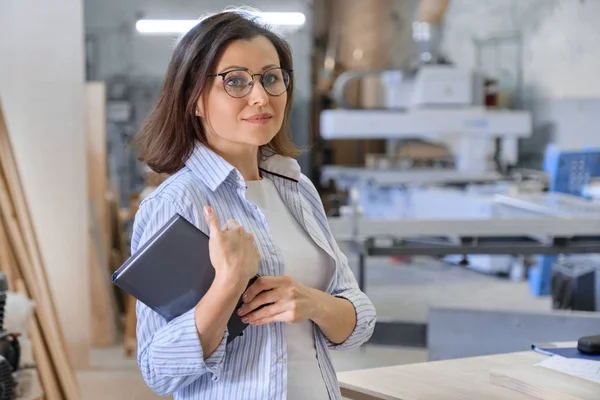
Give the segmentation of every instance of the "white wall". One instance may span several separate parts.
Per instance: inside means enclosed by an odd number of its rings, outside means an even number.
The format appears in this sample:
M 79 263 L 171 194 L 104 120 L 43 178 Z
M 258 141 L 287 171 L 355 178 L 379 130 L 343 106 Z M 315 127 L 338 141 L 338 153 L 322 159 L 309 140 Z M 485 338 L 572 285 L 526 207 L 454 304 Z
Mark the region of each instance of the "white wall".
M 510 30 L 522 30 L 524 34 L 524 80 L 527 85 L 535 88 L 539 97 L 558 99 L 571 98 L 600 98 L 600 79 L 595 78 L 600 67 L 600 50 L 597 43 L 600 36 L 600 1 L 556 0 L 453 0 L 449 8 L 445 25 L 445 47 L 456 61 L 465 65 L 474 65 L 474 60 L 471 39 L 474 35 L 484 37 L 488 35 Z
M 600 80 L 597 76 L 600 69 L 600 49 L 597 44 L 600 33 L 600 1 L 590 0 L 452 0 L 445 20 L 444 47 L 453 60 L 462 65 L 469 66 L 475 65 L 472 36 L 482 37 L 512 30 L 520 30 L 523 36 L 523 59 L 524 105 L 534 112 L 534 137 L 521 143 L 521 152 L 531 155 L 542 152 L 546 142 L 550 141 L 564 149 L 580 149 L 584 146 L 600 146 L 600 133 L 595 115 L 600 111 Z M 501 58 L 498 63 L 506 62 Z
M 78 367 L 87 365 L 89 350 L 89 328 L 87 188 L 83 105 L 84 57 L 82 0 L 47 0 L 42 3 L 35 0 L 3 0 L 0 4 L 0 95 L 21 175 L 45 262 L 60 319 L 74 366 Z
M 514 31 L 521 32 L 523 39 L 523 60 L 522 65 L 523 81 L 522 106 L 532 111 L 534 120 L 533 138 L 521 141 L 520 150 L 522 156 L 532 160 L 532 166 L 541 159 L 545 144 L 550 141 L 562 148 L 580 148 L 587 145 L 600 146 L 600 133 L 595 115 L 600 111 L 600 79 L 596 78 L 600 67 L 600 49 L 597 43 L 600 32 L 600 0 L 451 0 L 444 22 L 443 37 L 443 51 L 457 65 L 465 67 L 476 67 L 475 48 L 472 38 L 484 38 Z M 394 65 L 401 65 L 403 60 L 415 52 L 411 41 L 411 24 L 416 14 L 417 0 L 395 0 L 390 17 L 394 28 L 390 30 L 388 41 Z M 514 54 L 506 47 L 496 60 L 488 59 L 486 66 L 515 68 Z

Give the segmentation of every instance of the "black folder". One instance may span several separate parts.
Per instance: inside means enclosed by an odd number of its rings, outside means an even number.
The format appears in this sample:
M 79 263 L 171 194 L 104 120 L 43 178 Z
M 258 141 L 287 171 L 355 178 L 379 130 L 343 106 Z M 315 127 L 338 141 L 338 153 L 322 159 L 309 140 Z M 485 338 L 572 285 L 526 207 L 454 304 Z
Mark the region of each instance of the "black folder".
M 194 308 L 211 286 L 215 276 L 215 271 L 211 263 L 209 255 L 209 237 L 180 215 L 176 214 L 112 275 L 112 282 L 117 286 L 159 314 L 168 322 Z M 228 323 L 228 342 L 241 335 L 247 326 L 236 313 L 242 302 L 241 297 Z M 248 284 L 249 287 L 258 277 L 254 277 Z

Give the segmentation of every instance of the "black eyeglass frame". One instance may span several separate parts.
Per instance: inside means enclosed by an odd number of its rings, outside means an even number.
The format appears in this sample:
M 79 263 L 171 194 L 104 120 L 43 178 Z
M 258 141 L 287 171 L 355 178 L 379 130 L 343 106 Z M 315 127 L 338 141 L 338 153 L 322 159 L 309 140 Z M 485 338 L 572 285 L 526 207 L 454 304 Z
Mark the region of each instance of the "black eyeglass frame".
M 263 87 L 267 94 L 271 96 L 276 97 L 280 96 L 287 92 L 292 78 L 292 74 L 293 70 L 280 67 L 272 67 L 260 73 L 251 74 L 248 70 L 239 68 L 230 70 L 220 73 L 206 75 L 209 77 L 222 77 L 223 86 L 225 83 L 225 76 L 232 72 L 240 71 L 248 73 L 252 78 L 252 84 L 254 85 L 255 80 L 254 79 L 255 76 L 260 76 L 260 83 Z M 286 72 L 288 75 L 288 83 L 285 90 L 281 94 L 276 95 L 271 94 L 265 87 L 263 81 L 265 74 L 275 69 L 279 69 Z M 251 89 L 244 95 L 239 97 L 233 96 L 225 89 L 226 93 L 233 98 L 243 98 L 247 96 L 251 93 L 252 89 Z

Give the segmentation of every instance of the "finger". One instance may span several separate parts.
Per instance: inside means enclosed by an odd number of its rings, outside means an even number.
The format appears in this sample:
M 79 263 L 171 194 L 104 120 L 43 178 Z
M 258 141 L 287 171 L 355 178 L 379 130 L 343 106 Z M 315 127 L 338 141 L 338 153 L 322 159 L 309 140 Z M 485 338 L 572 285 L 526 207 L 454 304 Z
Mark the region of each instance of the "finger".
M 243 296 L 243 302 L 246 303 L 253 301 L 256 296 L 260 293 L 267 290 L 271 290 L 283 285 L 285 281 L 283 277 L 261 276 L 247 289 Z
M 242 322 L 249 324 L 251 324 L 259 320 L 265 319 L 287 311 L 287 303 L 280 301 L 252 312 L 242 318 Z
M 241 227 L 235 220 L 230 218 L 225 223 L 222 229 L 223 231 L 227 231 L 237 229 Z
M 219 233 L 220 229 L 219 230 L 219 225 L 218 218 L 212 207 L 206 205 L 203 209 L 204 214 L 206 223 L 207 223 L 209 231 L 209 236 L 213 236 Z
M 275 303 L 280 300 L 284 297 L 284 292 L 281 290 L 275 289 L 273 290 L 263 291 L 256 296 L 252 301 L 248 303 L 244 303 L 238 310 L 238 315 L 243 316 L 257 310 L 258 309 L 263 306 Z

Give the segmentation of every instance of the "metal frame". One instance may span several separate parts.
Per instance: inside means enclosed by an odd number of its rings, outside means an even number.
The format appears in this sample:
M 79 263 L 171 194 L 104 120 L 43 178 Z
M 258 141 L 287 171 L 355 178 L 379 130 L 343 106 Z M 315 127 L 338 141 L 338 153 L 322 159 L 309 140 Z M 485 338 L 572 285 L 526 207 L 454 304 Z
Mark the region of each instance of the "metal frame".
M 331 230 L 336 239 L 342 241 L 360 241 L 385 235 L 389 237 L 402 238 L 428 237 L 437 238 L 442 232 L 445 237 L 535 237 L 560 237 L 595 236 L 600 233 L 600 216 L 580 216 L 565 218 L 542 215 L 537 216 L 525 217 L 467 218 L 429 219 L 408 218 L 404 219 L 379 219 L 365 218 L 360 216 L 336 217 L 328 219 Z
M 330 218 L 330 225 L 333 233 L 337 240 L 348 242 L 359 255 L 359 274 L 358 281 L 360 289 L 365 291 L 366 281 L 366 271 L 365 256 L 434 256 L 483 254 L 488 255 L 534 255 L 589 254 L 600 253 L 600 218 L 574 217 L 567 219 L 546 216 L 525 218 L 465 219 L 432 220 L 419 219 L 376 220 L 359 217 L 346 217 Z
M 392 239 L 392 243 L 387 246 L 378 246 L 376 238 L 369 238 L 359 247 L 359 277 L 358 282 L 361 290 L 365 292 L 366 280 L 366 269 L 365 256 L 415 256 L 419 255 L 428 256 L 465 255 L 549 255 L 572 254 L 592 254 L 600 252 L 600 234 L 592 236 L 554 237 L 539 241 L 534 238 L 517 236 L 511 237 L 476 236 L 472 237 L 465 236 L 459 238 L 458 242 L 444 238 L 435 238 L 425 241 L 421 239 Z

